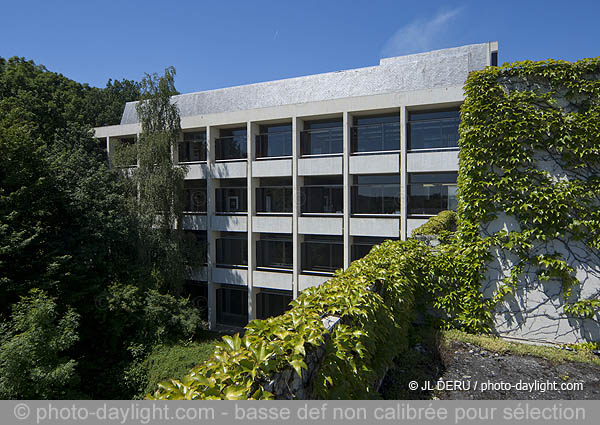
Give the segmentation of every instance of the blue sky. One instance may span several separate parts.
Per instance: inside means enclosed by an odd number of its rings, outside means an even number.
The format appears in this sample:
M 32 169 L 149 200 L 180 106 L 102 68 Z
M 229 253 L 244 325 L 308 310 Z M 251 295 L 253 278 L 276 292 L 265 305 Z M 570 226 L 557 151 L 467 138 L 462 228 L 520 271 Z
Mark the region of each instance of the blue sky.
M 278 1 L 199 1 L 110 0 L 98 1 L 3 1 L 2 18 L 0 26 L 0 57 L 23 56 L 78 81 L 103 87 L 109 78 L 140 80 L 145 72 L 162 72 L 167 65 L 177 69 L 176 86 L 180 92 L 190 92 L 352 68 L 376 65 L 380 58 L 487 41 L 499 41 L 499 59 L 500 63 L 528 59 L 537 60 L 549 58 L 571 60 L 600 55 L 600 1 L 537 1 L 440 1 L 362 0 L 328 1 L 324 0 Z

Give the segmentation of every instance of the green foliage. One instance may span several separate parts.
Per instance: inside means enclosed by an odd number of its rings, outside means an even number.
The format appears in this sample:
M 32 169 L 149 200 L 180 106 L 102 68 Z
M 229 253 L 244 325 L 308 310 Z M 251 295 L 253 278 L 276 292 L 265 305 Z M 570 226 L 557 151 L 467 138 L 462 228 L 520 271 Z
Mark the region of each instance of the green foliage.
M 577 300 L 573 288 L 578 283 L 574 269 L 558 251 L 539 255 L 539 247 L 556 240 L 583 242 L 590 252 L 597 253 L 600 246 L 600 211 L 597 207 L 600 189 L 600 58 L 570 62 L 551 60 L 540 62 L 525 61 L 471 73 L 465 87 L 466 100 L 462 108 L 460 134 L 459 216 L 461 220 L 459 234 L 464 245 L 486 245 L 490 248 L 508 251 L 518 259 L 507 278 L 494 297 L 497 302 L 511 294 L 530 266 L 538 270 L 539 280 L 555 279 L 563 283 L 564 313 L 592 319 L 600 306 L 598 299 Z M 502 213 L 516 218 L 518 228 L 480 235 L 480 230 Z M 542 154 L 548 162 L 561 164 L 566 178 L 554 179 L 549 172 L 533 163 Z
M 439 213 L 435 216 L 430 218 L 427 222 L 413 231 L 412 236 L 426 235 L 441 236 L 447 235 L 448 232 L 455 232 L 457 228 L 457 214 L 453 211 L 446 210 Z
M 144 358 L 156 344 L 189 340 L 205 325 L 187 300 L 159 293 L 158 288 L 171 287 L 168 274 L 157 279 L 152 266 L 142 254 L 147 235 L 136 210 L 136 185 L 132 179 L 124 179 L 121 172 L 107 169 L 105 145 L 92 137 L 90 126 L 97 123 L 97 108 L 105 108 L 107 101 L 100 98 L 102 90 L 79 84 L 29 61 L 13 58 L 7 61 L 0 58 L 0 160 L 3 165 L 0 171 L 0 317 L 5 323 L 3 344 L 15 344 L 15 353 L 21 353 L 23 359 L 13 358 L 4 349 L 2 353 L 11 363 L 1 371 L 0 381 L 9 383 L 4 391 L 27 397 L 63 397 L 75 389 L 78 397 L 105 398 L 129 398 L 140 389 L 129 385 L 115 387 L 114 382 L 123 380 L 132 363 Z M 68 349 L 69 356 L 78 363 L 63 361 L 62 352 L 38 359 L 39 349 L 23 338 L 31 332 L 16 331 L 9 319 L 13 307 L 32 290 L 43 290 L 56 306 L 56 314 L 78 314 L 79 336 Z M 124 101 L 135 94 L 137 84 L 124 81 L 109 83 L 108 91 L 116 109 L 122 110 Z M 35 372 L 40 376 L 41 388 L 23 390 L 32 383 Z M 20 378 L 17 372 L 18 360 L 28 365 Z M 22 342 L 33 350 L 31 356 L 18 346 Z M 64 384 L 62 391 L 51 384 L 53 378 Z M 114 123 L 117 118 L 104 116 L 103 123 Z M 43 370 L 37 371 L 27 359 L 40 364 Z M 55 378 L 44 377 L 45 370 Z
M 137 211 L 141 226 L 142 251 L 145 261 L 151 266 L 159 289 L 173 293 L 178 293 L 184 281 L 183 243 L 177 229 L 181 223 L 183 212 L 183 182 L 187 171 L 186 167 L 176 166 L 171 155 L 176 146 L 181 131 L 179 113 L 176 105 L 171 102 L 171 96 L 176 93 L 174 85 L 175 70 L 171 67 L 166 69 L 163 76 L 146 74 L 141 84 L 142 94 L 142 101 L 138 103 L 136 109 L 142 130 L 136 143 L 138 165 L 132 176 L 137 188 Z
M 375 248 L 364 258 L 355 262 L 344 272 L 338 272 L 334 278 L 320 286 L 305 290 L 292 304 L 292 309 L 280 316 L 264 320 L 254 320 L 246 326 L 244 336 L 224 337 L 212 357 L 180 380 L 170 380 L 159 383 L 159 389 L 150 398 L 173 399 L 269 399 L 274 396 L 265 389 L 270 375 L 290 367 L 299 375 L 305 373 L 307 357 L 319 347 L 326 348 L 321 366 L 312 380 L 312 394 L 318 398 L 372 398 L 377 396 L 374 386 L 376 380 L 391 363 L 394 356 L 406 348 L 406 336 L 413 314 L 414 291 L 424 270 L 407 272 L 408 264 L 417 264 L 422 251 L 430 249 L 418 242 L 387 242 Z M 326 316 L 340 317 L 341 321 L 329 334 L 320 319 Z
M 55 299 L 40 290 L 34 289 L 13 306 L 11 320 L 0 329 L 0 397 L 4 399 L 14 399 L 67 398 L 74 395 L 73 389 L 79 378 L 76 371 L 77 362 L 66 353 L 78 340 L 77 328 L 79 323 L 79 315 L 69 307 L 63 314 L 59 310 Z
M 181 379 L 190 369 L 203 363 L 211 356 L 219 339 L 219 335 L 206 331 L 197 339 L 202 342 L 190 342 L 174 344 L 163 344 L 155 346 L 147 357 L 142 361 L 136 362 L 127 370 L 126 381 L 130 381 L 137 385 L 137 398 L 142 398 L 148 393 L 154 390 L 159 382 L 172 377 L 176 379 Z

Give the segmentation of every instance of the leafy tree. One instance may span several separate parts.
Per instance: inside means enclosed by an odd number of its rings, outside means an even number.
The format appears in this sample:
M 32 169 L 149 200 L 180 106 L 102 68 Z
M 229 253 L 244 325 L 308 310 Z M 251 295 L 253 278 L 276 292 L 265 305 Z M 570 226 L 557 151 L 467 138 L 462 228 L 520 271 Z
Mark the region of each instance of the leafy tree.
M 77 329 L 79 322 L 79 316 L 71 307 L 61 314 L 55 298 L 49 297 L 44 291 L 33 289 L 14 306 L 10 323 L 2 326 L 0 337 L 0 396 L 4 399 L 43 399 L 73 396 L 73 389 L 78 380 L 76 369 L 77 362 L 69 357 L 67 352 L 78 339 Z
M 146 262 L 151 265 L 158 288 L 163 292 L 179 293 L 183 284 L 184 272 L 183 262 L 184 252 L 178 228 L 181 222 L 184 202 L 183 195 L 183 184 L 187 168 L 174 165 L 172 154 L 181 132 L 179 111 L 176 105 L 171 102 L 171 96 L 177 92 L 174 86 L 175 68 L 166 68 L 163 76 L 146 74 L 141 83 L 142 95 L 136 109 L 141 126 L 137 147 L 138 166 L 135 172 L 134 177 L 138 190 L 138 211 L 141 224 L 141 236 L 145 238 L 143 252 Z

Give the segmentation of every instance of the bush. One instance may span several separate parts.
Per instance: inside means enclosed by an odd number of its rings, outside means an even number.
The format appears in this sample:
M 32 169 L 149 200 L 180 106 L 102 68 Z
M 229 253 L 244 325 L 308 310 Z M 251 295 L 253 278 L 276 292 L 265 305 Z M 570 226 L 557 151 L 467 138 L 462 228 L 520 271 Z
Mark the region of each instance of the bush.
M 129 376 L 138 376 L 139 390 L 136 398 L 142 398 L 148 393 L 154 390 L 159 382 L 172 377 L 176 379 L 180 379 L 192 368 L 205 362 L 213 353 L 216 345 L 219 340 L 220 334 L 210 332 L 206 332 L 198 341 L 169 345 L 157 345 L 143 362 L 138 362 L 132 367 L 128 371 Z
M 450 232 L 455 232 L 457 228 L 457 212 L 447 210 L 441 212 L 435 216 L 430 218 L 426 223 L 416 229 L 412 233 L 413 237 L 422 235 L 443 236 Z

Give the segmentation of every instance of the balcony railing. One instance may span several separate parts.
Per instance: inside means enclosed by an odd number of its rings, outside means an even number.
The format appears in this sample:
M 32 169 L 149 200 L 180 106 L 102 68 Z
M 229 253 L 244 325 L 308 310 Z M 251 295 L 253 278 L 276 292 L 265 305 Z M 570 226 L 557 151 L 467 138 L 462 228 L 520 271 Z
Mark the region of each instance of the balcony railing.
M 400 122 L 396 123 L 381 123 L 351 127 L 351 153 L 358 153 L 400 151 Z
M 301 156 L 336 154 L 343 152 L 343 131 L 341 127 L 332 128 L 305 130 L 301 132 Z
M 246 268 L 248 263 L 248 246 L 247 239 L 243 238 L 220 238 L 216 240 L 216 267 Z
M 343 259 L 344 255 L 343 248 L 343 243 L 336 243 L 324 241 L 311 241 L 307 242 L 303 242 L 301 246 L 302 254 L 302 272 L 313 272 L 330 274 L 343 267 Z
M 431 113 L 413 113 L 408 124 L 408 150 L 426 150 L 458 148 L 460 116 L 458 111 L 447 111 L 449 112 Z M 426 119 L 418 119 L 422 117 Z
M 278 213 L 283 214 L 288 213 L 292 213 L 292 186 L 272 186 L 270 187 L 264 187 L 256 188 L 256 209 L 257 213 Z
M 291 240 L 262 239 L 257 241 L 257 268 L 263 268 L 276 269 L 291 270 L 293 267 L 293 245 Z
M 243 213 L 247 212 L 247 189 L 244 187 L 226 187 L 224 188 L 219 188 L 215 189 L 216 195 L 216 212 L 222 214 L 230 214 Z
M 189 188 L 184 190 L 185 202 L 184 211 L 190 213 L 206 214 L 207 209 L 206 188 Z
M 279 132 L 275 133 L 270 133 L 260 134 L 256 136 L 256 158 L 277 157 L 286 157 L 292 155 L 292 132 Z
M 230 136 L 217 138 L 215 142 L 216 149 L 215 154 L 215 160 L 224 160 L 247 159 L 247 136 L 237 135 L 239 136 Z
M 444 210 L 456 210 L 457 203 L 456 196 L 457 186 L 446 184 L 410 184 L 408 187 L 408 215 L 435 215 Z
M 301 190 L 301 213 L 318 214 L 343 214 L 343 185 L 330 185 L 328 186 L 304 186 Z
M 203 162 L 207 160 L 207 146 L 205 140 L 185 140 L 178 143 L 178 162 L 182 163 L 189 162 Z
M 364 185 L 353 185 L 351 188 L 352 199 L 351 197 L 352 210 L 352 214 L 391 214 L 398 215 L 401 213 L 400 208 L 400 186 L 397 184 L 366 184 Z

